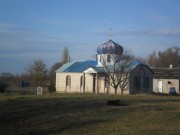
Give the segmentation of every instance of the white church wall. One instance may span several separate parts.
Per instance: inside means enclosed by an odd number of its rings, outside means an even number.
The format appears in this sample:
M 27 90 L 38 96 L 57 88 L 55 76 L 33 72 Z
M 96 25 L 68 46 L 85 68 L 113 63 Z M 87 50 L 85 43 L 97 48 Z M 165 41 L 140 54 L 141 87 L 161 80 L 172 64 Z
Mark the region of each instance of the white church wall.
M 98 82 L 99 84 L 98 83 L 99 87 L 98 85 L 99 90 L 98 88 L 98 93 L 105 93 L 105 85 L 104 78 L 99 78 Z
M 85 93 L 93 93 L 93 76 L 90 74 L 86 73 L 85 76 Z
M 66 84 L 66 80 L 65 82 L 66 76 L 66 74 L 64 73 L 56 73 L 56 92 L 65 92 L 66 90 L 65 88 Z
M 63 93 L 83 93 L 83 85 L 82 88 L 80 83 L 81 79 L 81 78 L 84 74 L 82 73 L 56 73 L 56 92 Z M 85 86 L 84 92 L 87 93 L 93 93 L 93 76 L 90 74 L 85 74 Z M 71 78 L 71 86 L 69 87 L 66 86 L 66 78 L 69 74 Z
M 80 88 L 80 80 L 82 75 L 83 77 L 83 73 L 56 73 L 56 92 L 71 93 L 83 92 L 82 88 Z M 71 78 L 71 83 L 70 87 L 68 86 L 66 86 L 66 77 L 69 75 Z

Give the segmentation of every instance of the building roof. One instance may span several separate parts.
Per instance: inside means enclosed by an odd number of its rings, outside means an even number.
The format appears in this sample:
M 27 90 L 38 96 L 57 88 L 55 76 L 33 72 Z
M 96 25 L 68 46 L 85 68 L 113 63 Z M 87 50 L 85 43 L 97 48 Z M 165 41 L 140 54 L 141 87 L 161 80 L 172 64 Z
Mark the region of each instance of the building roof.
M 151 68 L 151 69 L 154 73 L 153 77 L 154 75 L 154 78 L 167 79 L 180 79 L 180 68 Z
M 85 70 L 89 67 L 93 66 L 93 67 L 97 65 L 98 62 L 96 61 L 91 60 L 87 60 L 85 61 L 73 61 L 65 64 L 56 71 L 57 73 L 66 72 L 79 72 L 79 73 L 84 71 Z
M 76 72 L 80 73 L 85 71 L 86 70 L 88 72 L 93 72 L 87 69 L 89 68 L 91 68 L 95 71 L 94 72 L 100 73 L 104 73 L 107 72 L 106 68 L 104 67 L 97 67 L 97 63 L 98 63 L 97 61 L 89 60 L 85 61 L 73 61 L 65 64 L 56 71 L 57 73 L 68 72 Z M 115 69 L 117 72 L 122 65 L 123 68 L 127 68 L 123 71 L 125 72 L 126 71 L 128 72 L 132 70 L 137 66 L 139 65 L 143 65 L 144 64 L 138 61 L 128 61 L 128 62 L 121 60 L 121 61 L 116 64 L 115 63 L 116 69 Z M 108 68 L 110 72 L 114 72 L 114 67 L 113 66 L 115 65 L 109 65 Z M 127 66 L 124 65 L 127 64 Z
M 133 70 L 136 66 L 140 65 L 144 65 L 144 64 L 138 61 L 129 61 L 121 60 L 121 61 L 117 63 L 114 65 L 109 65 L 105 68 L 106 67 L 92 67 L 90 68 L 94 69 L 95 72 L 100 73 L 106 73 L 108 69 L 108 72 L 121 71 L 123 70 L 120 68 L 124 68 L 123 72 L 127 72 L 125 71 L 129 72 Z M 92 70 L 87 70 L 89 69 L 85 70 L 88 72 L 89 71 L 91 72 Z M 115 69 L 114 67 L 115 65 Z
M 111 40 L 109 40 L 109 41 L 101 45 L 97 48 L 97 53 L 100 54 L 111 54 L 122 55 L 123 51 L 123 47 L 120 45 L 116 43 Z

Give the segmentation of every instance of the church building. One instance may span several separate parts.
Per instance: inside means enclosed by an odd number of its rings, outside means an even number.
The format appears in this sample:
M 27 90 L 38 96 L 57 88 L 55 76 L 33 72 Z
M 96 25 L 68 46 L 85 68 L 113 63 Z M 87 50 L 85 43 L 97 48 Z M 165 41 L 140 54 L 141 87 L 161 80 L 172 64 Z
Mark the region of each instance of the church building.
M 132 60 L 126 60 L 122 58 L 123 52 L 123 47 L 111 40 L 107 41 L 109 42 L 104 43 L 97 47 L 97 60 L 75 61 L 70 62 L 65 64 L 56 71 L 56 92 L 63 93 L 93 93 L 97 94 L 101 93 L 108 94 L 128 94 L 149 93 L 153 93 L 153 73 L 151 69 L 146 65 L 138 61 Z M 113 83 L 117 82 L 120 81 L 117 86 L 117 89 L 115 90 Z M 126 76 L 127 78 L 126 83 L 124 82 Z M 122 75 L 122 77 L 119 77 L 116 75 Z M 124 87 L 122 84 L 125 84 Z M 121 66 L 124 64 L 125 66 Z M 119 86 L 123 86 L 123 88 L 121 87 Z M 118 79 L 120 78 L 123 80 Z

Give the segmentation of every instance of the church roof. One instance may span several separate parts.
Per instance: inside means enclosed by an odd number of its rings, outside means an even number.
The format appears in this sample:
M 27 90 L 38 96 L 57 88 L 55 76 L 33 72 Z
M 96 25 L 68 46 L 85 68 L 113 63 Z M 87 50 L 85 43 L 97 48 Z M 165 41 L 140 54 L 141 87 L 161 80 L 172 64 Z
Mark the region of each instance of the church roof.
M 117 63 L 114 65 L 109 65 L 105 68 L 106 67 L 90 67 L 92 68 L 98 73 L 106 73 L 108 68 L 109 71 L 108 72 L 120 71 L 119 70 L 121 71 L 120 67 L 121 69 L 121 67 L 124 68 L 123 72 L 124 72 L 128 71 L 127 72 L 131 71 L 136 67 L 139 65 L 145 65 L 141 62 L 137 61 L 130 60 L 132 61 L 121 60 L 121 61 Z M 114 67 L 115 65 L 115 69 Z
M 73 61 L 65 64 L 56 71 L 56 72 L 60 72 L 58 73 L 63 72 L 80 72 L 78 73 L 82 72 L 88 68 L 88 67 L 93 66 L 93 67 L 97 65 L 97 61 L 89 60 L 85 60 L 87 61 Z
M 123 51 L 123 47 L 120 45 L 116 43 L 111 40 L 109 40 L 109 41 L 101 45 L 97 48 L 97 53 L 100 54 L 111 54 L 122 55 Z

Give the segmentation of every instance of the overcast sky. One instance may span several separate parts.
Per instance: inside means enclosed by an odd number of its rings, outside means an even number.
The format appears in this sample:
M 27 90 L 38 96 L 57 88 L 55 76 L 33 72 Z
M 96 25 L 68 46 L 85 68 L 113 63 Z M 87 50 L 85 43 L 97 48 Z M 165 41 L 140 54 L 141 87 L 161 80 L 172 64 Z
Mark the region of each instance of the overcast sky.
M 86 60 L 93 59 L 93 55 L 95 55 L 97 47 L 101 44 L 108 41 L 110 39 L 109 34 L 109 29 L 112 28 L 112 40 L 127 49 L 131 50 L 135 56 L 144 57 L 144 58 L 154 51 L 162 51 L 169 47 L 176 46 L 180 47 L 180 0 L 0 0 L 0 73 L 5 72 L 9 72 L 15 74 L 24 72 L 28 65 L 32 63 L 34 59 L 43 59 L 49 68 L 56 62 L 62 59 L 61 58 L 64 47 L 68 47 L 70 55 L 73 60 Z

